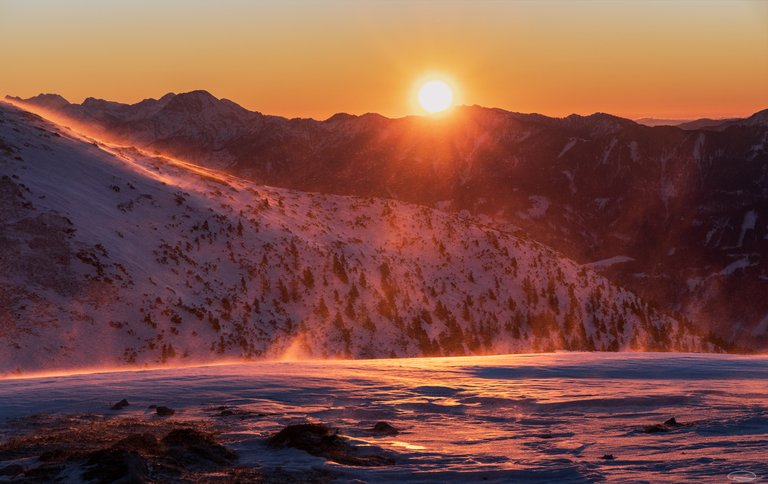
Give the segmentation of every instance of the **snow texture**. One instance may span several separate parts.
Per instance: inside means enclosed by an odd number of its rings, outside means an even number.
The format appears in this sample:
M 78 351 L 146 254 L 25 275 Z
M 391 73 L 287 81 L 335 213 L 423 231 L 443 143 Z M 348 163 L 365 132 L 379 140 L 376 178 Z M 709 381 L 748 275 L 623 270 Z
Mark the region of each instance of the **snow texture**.
M 727 475 L 738 471 L 751 472 L 762 480 L 768 475 L 765 450 L 768 439 L 768 385 L 768 358 L 686 354 L 640 354 L 558 353 L 537 355 L 350 361 L 266 362 L 196 368 L 93 374 L 0 381 L 0 416 L 8 418 L 0 423 L 0 440 L 35 431 L 26 424 L 61 415 L 84 414 L 83 422 L 128 419 L 155 422 L 162 420 L 146 407 L 153 404 L 172 406 L 180 423 L 202 421 L 221 434 L 224 444 L 240 454 L 239 465 L 301 473 L 320 468 L 336 474 L 334 482 L 474 482 L 729 482 Z M 390 451 L 396 460 L 392 465 L 370 468 L 345 466 L 293 449 L 272 449 L 263 442 L 286 425 L 308 421 L 328 423 L 357 444 Z M 367 430 L 382 420 L 401 430 L 400 435 L 376 435 Z M 119 412 L 109 410 L 111 404 L 125 397 L 132 404 Z M 674 417 L 678 424 L 659 432 L 657 425 Z M 35 462 L 21 461 L 19 465 L 31 467 Z

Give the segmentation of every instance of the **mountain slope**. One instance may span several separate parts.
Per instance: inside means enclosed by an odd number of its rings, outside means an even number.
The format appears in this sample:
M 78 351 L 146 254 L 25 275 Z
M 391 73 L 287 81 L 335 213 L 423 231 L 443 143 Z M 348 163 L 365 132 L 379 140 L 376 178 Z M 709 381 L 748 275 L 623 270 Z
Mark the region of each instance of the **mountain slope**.
M 167 158 L 96 142 L 6 104 L 0 104 L 0 239 L 0 345 L 0 369 L 7 371 L 195 361 L 294 355 L 371 357 L 474 354 L 559 349 L 649 349 L 714 350 L 718 347 L 696 336 L 690 323 L 667 317 L 593 272 L 532 241 L 518 229 L 495 230 L 468 217 L 389 200 L 333 196 L 266 187 Z
M 631 289 L 668 311 L 680 311 L 704 330 L 713 330 L 725 339 L 756 348 L 768 348 L 768 299 L 759 296 L 768 272 L 768 192 L 764 186 L 768 161 L 768 123 L 764 111 L 744 120 L 730 120 L 715 129 L 687 130 L 667 126 L 652 128 L 606 114 L 557 118 L 476 107 L 458 107 L 448 117 L 388 119 L 374 114 L 360 116 L 336 115 L 324 121 L 279 118 L 232 108 L 232 103 L 199 91 L 103 109 L 93 102 L 56 107 L 57 112 L 97 127 L 122 142 L 173 155 L 270 185 L 340 194 L 384 197 L 489 216 L 521 227 L 534 238 L 580 262 L 622 261 L 594 266 L 614 282 Z

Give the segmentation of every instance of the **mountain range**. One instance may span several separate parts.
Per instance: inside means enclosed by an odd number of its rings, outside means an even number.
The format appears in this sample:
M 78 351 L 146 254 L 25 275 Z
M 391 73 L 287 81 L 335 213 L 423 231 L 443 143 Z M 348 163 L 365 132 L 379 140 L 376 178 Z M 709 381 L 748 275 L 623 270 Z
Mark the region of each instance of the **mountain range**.
M 375 114 L 361 115 L 337 114 L 325 120 L 290 119 L 253 112 L 202 90 L 150 99 L 131 105 L 90 98 L 73 105 L 57 94 L 10 100 L 31 109 L 44 109 L 114 142 L 177 158 L 266 185 L 329 194 L 387 198 L 473 216 L 485 216 L 494 223 L 515 225 L 535 240 L 601 273 L 614 283 L 630 289 L 660 309 L 691 320 L 704 332 L 711 332 L 726 342 L 761 350 L 768 346 L 768 299 L 761 297 L 768 277 L 768 221 L 768 109 L 745 118 L 652 127 L 607 114 L 558 118 L 473 106 L 456 107 L 449 115 L 436 118 L 413 116 L 391 119 Z
M 0 103 L 0 313 L 0 371 L 7 373 L 94 367 L 192 363 L 244 358 L 433 356 L 557 350 L 645 350 L 722 351 L 721 342 L 678 314 L 667 314 L 595 272 L 534 240 L 519 228 L 462 212 L 449 212 L 390 199 L 314 193 L 271 187 L 140 149 L 103 142 L 5 103 Z

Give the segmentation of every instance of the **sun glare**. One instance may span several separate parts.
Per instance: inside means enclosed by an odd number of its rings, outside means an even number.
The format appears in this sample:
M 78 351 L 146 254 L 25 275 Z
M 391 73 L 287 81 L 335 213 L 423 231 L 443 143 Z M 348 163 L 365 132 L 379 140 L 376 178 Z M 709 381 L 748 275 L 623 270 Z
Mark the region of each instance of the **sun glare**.
M 418 95 L 418 100 L 421 107 L 426 111 L 430 113 L 436 113 L 444 111 L 451 107 L 453 103 L 453 91 L 447 83 L 439 80 L 431 80 L 426 82 L 419 88 Z

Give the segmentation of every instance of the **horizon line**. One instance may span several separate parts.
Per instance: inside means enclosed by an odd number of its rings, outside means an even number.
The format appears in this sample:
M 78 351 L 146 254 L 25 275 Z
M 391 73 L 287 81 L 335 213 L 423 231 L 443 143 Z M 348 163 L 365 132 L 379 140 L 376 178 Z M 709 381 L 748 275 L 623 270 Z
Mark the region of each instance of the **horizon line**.
M 41 92 L 28 98 L 9 94 L 5 94 L 2 98 L 24 101 L 44 95 L 59 96 L 72 105 L 82 105 L 86 100 L 91 99 L 117 103 L 127 105 L 134 105 L 144 101 L 152 100 L 156 101 L 168 95 L 175 95 L 190 94 L 196 92 L 204 92 L 219 101 L 223 100 L 231 102 L 248 111 L 266 116 L 272 116 L 290 120 L 311 120 L 319 122 L 325 122 L 336 116 L 343 115 L 358 117 L 372 115 L 391 120 L 397 120 L 415 117 L 424 118 L 439 118 L 448 117 L 449 113 L 458 108 L 478 108 L 490 110 L 498 110 L 513 114 L 532 115 L 544 116 L 553 119 L 563 119 L 573 116 L 586 117 L 603 114 L 635 122 L 645 126 L 641 121 L 669 121 L 682 124 L 702 120 L 725 121 L 737 119 L 746 119 L 755 114 L 768 109 L 768 106 L 743 114 L 695 116 L 673 116 L 635 115 L 629 116 L 612 113 L 606 110 L 598 110 L 587 114 L 574 112 L 561 116 L 546 114 L 539 112 L 527 112 L 515 111 L 508 108 L 495 106 L 487 106 L 479 104 L 457 104 L 444 111 L 432 114 L 428 113 L 412 113 L 399 116 L 389 116 L 373 111 L 363 112 L 358 114 L 345 111 L 338 111 L 324 118 L 318 118 L 310 116 L 294 116 L 266 113 L 257 109 L 245 106 L 229 98 L 216 96 L 207 89 L 193 89 L 193 90 L 178 92 L 170 91 L 158 97 L 148 97 L 132 102 L 120 101 L 92 96 L 85 97 L 78 102 L 73 102 L 63 95 L 56 92 Z

